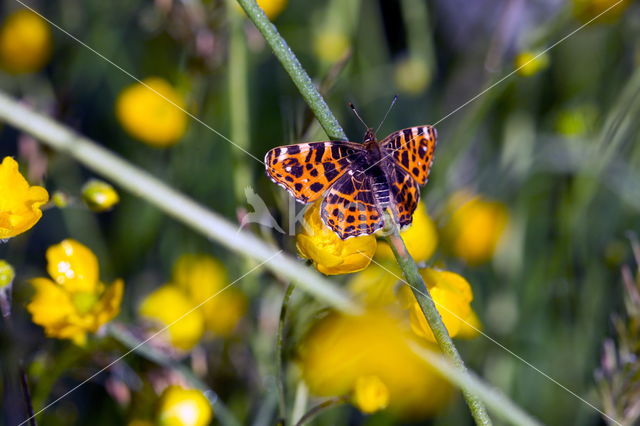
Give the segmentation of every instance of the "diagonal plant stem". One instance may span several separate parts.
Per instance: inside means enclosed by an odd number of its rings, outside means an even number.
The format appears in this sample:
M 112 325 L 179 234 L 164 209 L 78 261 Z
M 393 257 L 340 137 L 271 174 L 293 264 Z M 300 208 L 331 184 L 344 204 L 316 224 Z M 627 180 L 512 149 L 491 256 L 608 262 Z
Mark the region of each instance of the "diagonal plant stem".
M 440 348 L 458 369 L 462 376 L 470 375 L 446 328 L 414 260 L 409 253 L 399 233 L 397 225 L 390 214 L 385 212 L 386 229 L 389 233 L 386 237 L 409 285 L 431 329 Z M 482 425 L 490 425 L 491 421 L 481 400 L 471 391 L 467 388 L 462 388 L 464 397 L 477 424 Z
M 330 110 L 311 79 L 300 63 L 296 56 L 263 11 L 254 0 L 237 0 L 248 16 L 263 36 L 282 65 L 287 72 L 328 136 L 333 140 L 347 140 L 346 135 L 334 115 Z
M 269 20 L 254 0 L 237 0 L 250 18 L 263 35 L 273 51 L 285 68 L 329 136 L 334 136 L 330 133 L 330 129 L 340 129 L 341 136 L 345 136 L 337 121 L 316 89 L 313 83 L 275 27 Z M 465 365 L 449 335 L 432 300 L 419 294 L 415 294 L 418 300 L 425 316 L 443 352 L 450 357 L 462 374 L 468 374 Z M 385 214 L 385 222 L 391 224 L 392 233 L 389 240 L 397 260 L 411 285 L 429 294 L 424 282 L 418 272 L 418 268 L 415 262 L 408 253 L 396 225 L 390 215 Z M 491 421 L 482 402 L 475 395 L 464 389 L 465 399 L 477 424 L 484 425 L 490 425 Z
M 279 250 L 246 231 L 238 230 L 237 226 L 139 168 L 87 138 L 81 136 L 65 126 L 45 116 L 30 109 L 0 92 L 0 120 L 33 136 L 50 147 L 70 155 L 85 166 L 117 184 L 122 188 L 143 199 L 205 236 L 216 241 L 231 250 L 259 261 L 266 261 L 272 258 Z M 267 262 L 264 266 L 278 275 L 289 279 L 302 289 L 341 311 L 357 312 L 360 308 L 342 289 L 308 268 L 290 256 L 279 254 L 277 261 Z

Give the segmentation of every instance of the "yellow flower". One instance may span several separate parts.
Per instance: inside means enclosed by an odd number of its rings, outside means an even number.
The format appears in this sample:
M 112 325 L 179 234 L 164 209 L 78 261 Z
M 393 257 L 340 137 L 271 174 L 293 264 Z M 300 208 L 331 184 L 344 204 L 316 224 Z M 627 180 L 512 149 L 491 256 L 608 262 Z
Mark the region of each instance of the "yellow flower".
M 532 76 L 547 68 L 549 64 L 549 58 L 547 54 L 540 54 L 536 52 L 527 51 L 523 51 L 516 56 L 515 60 L 515 64 L 518 74 L 525 77 Z
M 384 307 L 393 305 L 397 303 L 396 284 L 401 280 L 397 277 L 402 277 L 402 272 L 396 262 L 389 262 L 384 264 L 384 269 L 382 266 L 373 263 L 363 271 L 353 275 L 347 285 L 349 290 L 361 301 L 366 305 L 372 307 Z
M 431 72 L 425 60 L 421 58 L 407 57 L 398 62 L 395 66 L 394 75 L 395 84 L 399 91 L 412 95 L 417 95 L 421 93 L 426 89 L 430 82 L 432 77 Z
M 555 130 L 564 136 L 569 137 L 577 137 L 588 133 L 594 128 L 593 123 L 595 123 L 598 117 L 597 109 L 592 105 L 587 104 L 572 108 L 562 110 L 558 115 L 555 122 Z
M 0 165 L 0 239 L 5 239 L 13 237 L 26 231 L 35 225 L 42 216 L 42 212 L 39 208 L 49 200 L 48 192 L 43 188 L 39 186 L 30 186 L 23 176 L 19 173 L 17 161 L 10 157 L 5 157 Z
M 187 116 L 184 111 L 185 103 L 182 96 L 164 79 L 156 77 L 150 77 L 143 81 L 144 85 L 137 83 L 123 90 L 116 101 L 116 115 L 121 124 L 130 135 L 154 147 L 168 147 L 178 142 L 185 133 L 187 125 Z
M 257 0 L 258 5 L 262 8 L 265 13 L 270 20 L 274 20 L 278 16 L 280 15 L 287 5 L 288 0 Z M 234 1 L 236 9 L 244 14 L 243 10 L 238 3 Z
M 20 9 L 9 15 L 5 20 L 0 29 L 0 62 L 3 68 L 12 73 L 31 73 L 40 70 L 50 58 L 52 43 L 51 31 L 48 23 L 38 15 L 26 9 Z
M 372 308 L 357 316 L 351 316 L 335 312 L 330 313 L 316 322 L 302 341 L 299 352 L 299 363 L 303 378 L 312 394 L 324 397 L 353 395 L 358 406 L 367 412 L 383 406 L 403 417 L 421 417 L 431 414 L 446 405 L 452 392 L 451 386 L 432 370 L 430 366 L 410 349 L 408 342 L 418 342 L 417 337 L 412 334 L 407 323 L 387 310 Z M 385 399 L 383 387 L 388 395 Z
M 350 43 L 348 37 L 343 31 L 328 29 L 323 29 L 314 36 L 313 47 L 316 56 L 326 63 L 333 63 L 341 60 L 350 48 Z
M 492 257 L 498 244 L 503 236 L 507 227 L 509 216 L 506 206 L 501 203 L 487 200 L 480 196 L 475 196 L 465 191 L 459 191 L 452 196 L 447 205 L 448 220 L 443 230 L 443 237 L 450 252 L 470 264 L 479 264 L 488 260 Z
M 52 279 L 44 278 L 36 278 L 31 281 L 35 289 L 33 300 L 27 305 L 27 310 L 32 314 L 33 322 L 44 327 L 47 336 L 63 339 L 70 339 L 79 344 L 84 344 L 88 332 L 94 333 L 103 325 L 112 319 L 118 314 L 123 292 L 124 282 L 118 278 L 111 286 L 106 286 L 99 281 L 99 269 L 96 257 L 87 247 L 72 239 L 66 239 L 59 244 L 49 247 L 46 254 L 48 264 L 47 269 Z
M 316 202 L 308 208 L 304 215 L 305 224 L 296 235 L 296 242 L 298 253 L 301 257 L 312 260 L 317 270 L 327 275 L 343 274 L 360 271 L 368 266 L 376 250 L 377 245 L 375 236 L 369 235 L 349 238 L 345 240 L 340 239 L 334 232 L 323 223 L 320 217 L 320 203 Z
M 473 327 L 479 328 L 479 322 L 470 305 L 473 298 L 471 287 L 463 277 L 450 271 L 444 271 L 428 268 L 419 270 L 422 276 L 439 313 L 451 337 L 474 337 L 477 332 Z M 410 288 L 405 286 L 400 289 L 405 306 L 409 309 L 409 316 L 412 330 L 418 335 L 435 343 L 435 339 L 421 309 Z
M 438 242 L 438 238 L 436 226 L 432 219 L 429 216 L 423 203 L 419 203 L 418 207 L 414 214 L 412 225 L 400 233 L 410 254 L 416 262 L 424 262 L 430 258 L 436 249 Z M 387 242 L 379 242 L 376 254 L 376 258 L 381 259 L 394 259 L 393 253 Z
M 173 285 L 167 284 L 155 290 L 145 297 L 139 308 L 139 314 L 150 321 L 157 324 L 159 330 L 168 326 L 168 339 L 175 348 L 186 351 L 190 350 L 198 343 L 204 332 L 204 319 L 202 313 L 199 309 L 193 310 L 194 306 L 190 299 L 180 289 Z
M 226 270 L 223 264 L 211 256 L 205 255 L 183 255 L 175 262 L 172 282 L 186 294 L 194 306 L 206 302 L 199 308 L 203 315 L 206 330 L 215 335 L 228 336 L 234 331 L 241 318 L 246 313 L 247 301 L 243 293 L 233 288 L 225 288 L 229 283 Z
M 619 4 L 615 5 L 621 0 L 572 0 L 572 11 L 575 17 L 583 22 L 587 22 L 597 17 L 598 17 L 593 23 L 615 22 L 628 7 L 632 2 L 629 0 L 622 0 Z M 597 16 L 603 14 L 599 17 Z
M 187 389 L 177 386 L 169 386 L 164 391 L 161 397 L 158 414 L 158 424 L 162 426 L 204 426 L 209 424 L 213 415 L 213 411 L 209 402 L 202 392 L 196 389 Z
M 356 380 L 353 398 L 354 404 L 364 413 L 373 413 L 382 409 L 386 408 L 389 402 L 389 392 L 385 384 L 376 375 L 370 375 L 368 376 L 361 376 Z
M 0 292 L 4 288 L 11 285 L 13 281 L 15 276 L 15 272 L 13 268 L 9 263 L 4 260 L 0 260 Z
M 103 181 L 93 179 L 87 182 L 82 189 L 82 198 L 86 205 L 92 210 L 98 212 L 103 212 L 111 209 L 116 204 L 119 202 L 119 196 L 116 190 L 109 184 Z

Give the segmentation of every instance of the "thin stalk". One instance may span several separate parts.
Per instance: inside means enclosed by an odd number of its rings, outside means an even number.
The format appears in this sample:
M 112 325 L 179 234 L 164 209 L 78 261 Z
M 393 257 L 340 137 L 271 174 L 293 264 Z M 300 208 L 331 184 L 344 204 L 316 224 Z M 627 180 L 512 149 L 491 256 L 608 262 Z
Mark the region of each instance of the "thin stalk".
M 41 114 L 35 112 L 0 92 L 0 120 L 33 136 L 52 148 L 68 154 L 87 167 L 128 191 L 154 205 L 167 214 L 231 250 L 262 262 L 266 262 L 264 266 L 283 278 L 294 282 L 301 288 L 339 310 L 354 313 L 360 310 L 358 306 L 347 293 L 325 278 L 309 269 L 291 256 L 280 254 L 273 258 L 280 250 L 266 243 L 250 233 L 240 230 L 232 223 L 164 183 L 150 174 L 109 151 L 90 139 L 81 136 L 67 127 Z
M 498 391 L 490 386 L 486 385 L 473 373 L 464 373 L 451 362 L 439 354 L 422 346 L 417 345 L 414 341 L 409 344 L 415 353 L 427 362 L 436 370 L 450 381 L 455 384 L 460 388 L 479 396 L 486 405 L 494 411 L 495 415 L 512 424 L 522 426 L 539 426 L 541 423 L 529 415 Z
M 346 403 L 347 399 L 343 397 L 337 397 L 335 398 L 329 399 L 311 408 L 296 424 L 296 426 L 301 426 L 311 420 L 316 416 L 322 412 L 330 408 Z
M 279 323 L 277 332 L 276 349 L 276 365 L 275 365 L 278 394 L 279 413 L 282 424 L 286 424 L 286 405 L 285 382 L 285 378 L 282 370 L 284 358 L 283 352 L 284 344 L 284 333 L 286 322 L 286 317 L 291 296 L 296 286 L 290 283 L 286 288 L 281 307 L 279 319 Z
M 300 63 L 296 56 L 274 26 L 269 20 L 262 9 L 258 5 L 255 0 L 237 0 L 248 16 L 263 36 L 307 103 L 328 136 L 333 140 L 347 140 L 346 135 L 309 76 Z
M 391 215 L 385 212 L 385 221 L 389 233 L 386 237 L 409 285 L 434 335 L 439 346 L 463 375 L 468 376 L 469 373 L 446 328 L 414 260 L 408 252 L 399 232 L 398 228 Z M 478 425 L 490 425 L 491 421 L 483 404 L 476 394 L 463 387 L 463 395 L 474 419 Z
M 31 396 L 31 394 L 27 375 L 24 367 L 21 360 L 19 366 L 20 381 L 22 390 L 23 398 L 25 402 L 26 409 L 29 421 L 28 422 L 30 426 L 36 426 L 37 424 L 35 418 Z
M 108 332 L 111 337 L 129 349 L 135 348 L 135 353 L 140 356 L 148 360 L 179 373 L 185 380 L 190 387 L 197 389 L 204 393 L 214 410 L 216 417 L 222 425 L 229 426 L 238 426 L 241 424 L 224 404 L 216 393 L 194 374 L 191 369 L 181 363 L 166 356 L 160 351 L 147 344 L 140 345 L 141 342 L 132 334 L 128 331 L 124 325 L 115 323 L 109 323 L 107 327 Z

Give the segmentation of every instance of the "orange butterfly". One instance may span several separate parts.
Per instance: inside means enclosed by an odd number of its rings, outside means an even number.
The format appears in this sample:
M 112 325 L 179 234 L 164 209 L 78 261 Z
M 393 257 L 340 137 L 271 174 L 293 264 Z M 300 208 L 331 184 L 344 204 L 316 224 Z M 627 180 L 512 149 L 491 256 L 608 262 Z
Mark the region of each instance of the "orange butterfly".
M 384 226 L 383 212 L 388 207 L 401 227 L 409 225 L 420 198 L 419 185 L 426 184 L 434 156 L 437 134 L 434 127 L 426 125 L 396 131 L 378 143 L 373 129 L 367 128 L 363 144 L 337 141 L 303 143 L 278 147 L 270 150 L 265 157 L 266 172 L 275 183 L 283 187 L 299 202 L 310 203 L 324 196 L 320 210 L 322 221 L 342 239 L 373 233 Z

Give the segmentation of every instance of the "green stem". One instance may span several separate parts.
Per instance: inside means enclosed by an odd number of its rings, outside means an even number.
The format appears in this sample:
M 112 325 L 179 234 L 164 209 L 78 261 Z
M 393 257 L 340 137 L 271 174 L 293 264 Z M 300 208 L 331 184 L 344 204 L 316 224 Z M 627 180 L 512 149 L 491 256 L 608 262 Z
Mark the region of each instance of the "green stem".
M 249 151 L 250 137 L 249 133 L 248 78 L 248 60 L 247 49 L 244 34 L 244 21 L 233 7 L 232 0 L 228 1 L 230 29 L 229 62 L 228 75 L 228 96 L 230 115 L 231 139 L 246 151 Z M 244 152 L 234 149 L 234 184 L 236 200 L 241 203 L 244 198 L 244 190 L 252 181 L 251 170 L 248 166 Z
M 254 0 L 237 0 L 241 6 L 263 36 L 307 103 L 330 139 L 335 140 L 347 140 L 346 135 L 335 117 L 330 110 L 311 79 L 306 72 L 293 52 L 263 11 Z
M 284 359 L 283 352 L 284 332 L 286 321 L 286 317 L 289 305 L 290 298 L 296 285 L 290 284 L 286 288 L 280 312 L 277 334 L 276 347 L 276 376 L 278 393 L 279 411 L 281 421 L 286 425 L 286 408 L 285 385 L 285 379 L 282 368 Z
M 239 426 L 240 423 L 223 403 L 217 394 L 203 382 L 186 366 L 172 359 L 165 356 L 162 352 L 158 351 L 148 344 L 142 344 L 134 335 L 129 332 L 123 324 L 111 323 L 106 326 L 111 337 L 126 347 L 132 350 L 138 355 L 148 360 L 179 373 L 185 380 L 190 387 L 197 389 L 204 393 L 213 408 L 216 417 L 222 425 L 231 426 Z
M 463 373 L 460 369 L 441 355 L 414 342 L 409 342 L 412 349 L 416 354 L 427 362 L 436 370 L 450 381 L 459 387 L 480 397 L 488 407 L 492 409 L 495 414 L 511 424 L 522 426 L 538 426 L 542 424 L 529 415 L 498 391 L 482 382 L 477 376 L 470 372 Z
M 409 253 L 399 233 L 398 227 L 390 214 L 385 211 L 385 221 L 389 233 L 386 237 L 409 285 L 431 329 L 440 348 L 451 360 L 461 373 L 466 376 L 469 374 L 464 363 L 455 346 L 446 328 L 414 260 Z M 490 425 L 491 421 L 481 400 L 473 393 L 463 388 L 463 394 L 473 417 L 478 425 Z
M 329 408 L 339 405 L 344 404 L 348 400 L 343 397 L 337 397 L 335 398 L 329 399 L 313 407 L 297 422 L 295 426 L 301 426 L 311 420 L 316 416 Z
M 292 257 L 281 253 L 278 249 L 266 243 L 250 233 L 240 230 L 232 223 L 167 185 L 163 182 L 92 141 L 79 135 L 65 126 L 41 114 L 35 112 L 0 92 L 0 120 L 33 136 L 53 148 L 72 156 L 88 168 L 117 184 L 124 189 L 154 205 L 167 214 L 184 223 L 201 234 L 218 242 L 229 249 L 257 260 L 279 276 L 294 282 L 302 289 L 310 293 L 337 309 L 353 313 L 359 311 L 358 305 L 350 298 L 346 292 L 325 278 L 314 272 Z

